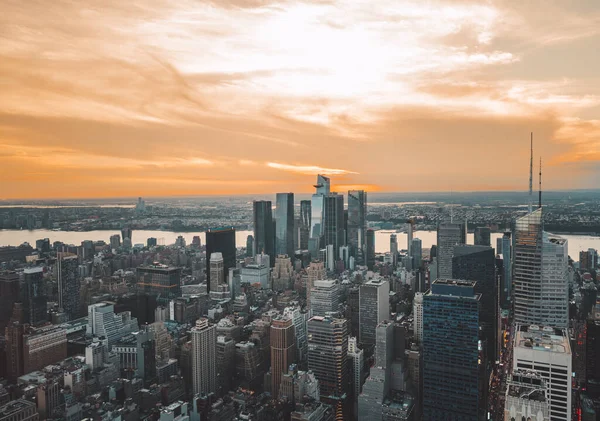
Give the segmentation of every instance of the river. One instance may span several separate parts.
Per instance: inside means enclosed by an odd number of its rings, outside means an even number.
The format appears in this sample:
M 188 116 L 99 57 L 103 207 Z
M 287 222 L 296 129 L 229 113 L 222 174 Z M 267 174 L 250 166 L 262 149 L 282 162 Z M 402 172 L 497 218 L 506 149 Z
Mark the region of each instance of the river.
M 80 245 L 83 240 L 103 240 L 108 243 L 110 235 L 121 234 L 119 230 L 101 230 L 81 232 L 77 231 L 56 231 L 39 229 L 37 230 L 0 230 L 0 246 L 10 245 L 15 246 L 27 242 L 34 246 L 37 239 L 49 238 L 51 242 L 58 241 L 68 244 Z M 176 239 L 179 235 L 183 236 L 189 245 L 195 235 L 200 236 L 201 242 L 205 245 L 205 232 L 178 232 L 154 230 L 133 230 L 133 244 L 140 243 L 146 243 L 147 238 L 152 237 L 157 238 L 159 244 L 166 245 L 174 244 Z M 568 240 L 570 256 L 575 260 L 579 260 L 579 251 L 591 248 L 600 249 L 600 237 L 583 235 L 561 235 Z M 389 236 L 394 231 L 380 230 L 375 233 L 376 252 L 381 253 L 389 251 Z M 413 237 L 422 239 L 422 245 L 424 249 L 430 248 L 437 240 L 435 231 L 416 231 Z M 253 231 L 236 231 L 236 243 L 238 247 L 245 247 L 247 237 Z M 399 249 L 407 249 L 407 233 L 396 233 Z M 502 237 L 502 233 L 491 233 L 491 246 L 496 247 L 496 238 Z M 473 244 L 474 236 L 471 232 L 467 238 L 467 243 Z

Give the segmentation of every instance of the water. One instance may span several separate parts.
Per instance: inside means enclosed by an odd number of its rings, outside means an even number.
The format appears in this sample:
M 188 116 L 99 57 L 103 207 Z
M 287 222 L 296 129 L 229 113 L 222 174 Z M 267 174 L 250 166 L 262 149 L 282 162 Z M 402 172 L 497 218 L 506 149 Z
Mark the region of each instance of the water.
M 36 230 L 0 230 L 0 247 L 9 245 L 16 246 L 28 241 L 33 247 L 37 239 L 49 238 L 50 242 L 59 241 L 68 244 L 80 245 L 83 240 L 103 240 L 108 243 L 111 235 L 120 234 L 119 230 L 100 230 L 83 232 L 71 231 L 55 231 L 43 229 Z M 154 230 L 134 230 L 132 243 L 146 243 L 147 238 L 152 237 L 157 238 L 159 244 L 166 245 L 174 244 L 176 239 L 180 234 L 190 245 L 194 236 L 200 236 L 201 242 L 205 245 L 205 232 L 178 232 Z M 568 240 L 570 256 L 578 261 L 579 251 L 591 248 L 600 249 L 600 237 L 596 236 L 576 235 L 561 235 Z M 381 253 L 388 252 L 390 234 L 395 231 L 381 230 L 375 232 L 375 240 L 376 252 Z M 416 231 L 413 238 L 420 238 L 424 249 L 429 248 L 438 241 L 436 231 Z M 247 236 L 253 234 L 252 231 L 242 230 L 236 232 L 236 243 L 238 247 L 245 247 Z M 396 232 L 399 249 L 407 249 L 407 233 Z M 502 237 L 502 233 L 491 233 L 491 246 L 496 247 L 496 238 Z M 468 234 L 467 242 L 472 245 L 474 241 L 474 234 Z

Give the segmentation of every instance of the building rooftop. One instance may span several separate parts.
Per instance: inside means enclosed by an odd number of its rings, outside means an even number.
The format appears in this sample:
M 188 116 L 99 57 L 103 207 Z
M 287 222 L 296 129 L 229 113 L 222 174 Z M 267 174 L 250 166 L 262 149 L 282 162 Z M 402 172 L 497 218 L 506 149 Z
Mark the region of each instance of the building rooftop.
M 396 411 L 401 411 L 407 414 L 410 412 L 414 404 L 414 398 L 408 393 L 403 391 L 391 390 L 389 395 L 385 397 L 383 402 L 383 406 L 393 409 Z
M 34 411 L 37 411 L 36 404 L 25 400 L 20 399 L 18 400 L 14 400 L 10 402 L 5 405 L 0 407 L 0 419 L 8 418 L 9 416 L 25 409 L 29 407 L 34 409 Z
M 34 267 L 30 268 L 25 268 L 23 272 L 25 274 L 32 274 L 39 273 L 43 272 L 43 267 Z
M 438 279 L 434 281 L 434 284 L 443 285 L 452 285 L 456 286 L 473 287 L 476 283 L 476 281 L 459 280 L 451 279 Z
M 535 325 L 518 325 L 516 330 L 515 343 L 515 347 L 535 350 L 536 351 L 541 351 L 559 353 L 570 353 L 569 339 L 565 331 L 549 327 L 542 327 Z

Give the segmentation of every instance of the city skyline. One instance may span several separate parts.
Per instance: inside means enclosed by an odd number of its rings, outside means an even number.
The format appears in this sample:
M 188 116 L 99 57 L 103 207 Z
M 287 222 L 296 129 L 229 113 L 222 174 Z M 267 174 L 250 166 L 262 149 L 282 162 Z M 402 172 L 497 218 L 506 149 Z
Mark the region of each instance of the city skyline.
M 317 173 L 335 177 L 334 191 L 404 192 L 521 190 L 529 163 L 528 136 L 533 131 L 535 162 L 543 156 L 545 190 L 592 188 L 600 175 L 600 63 L 594 52 L 600 38 L 600 12 L 593 0 L 534 2 L 523 4 L 445 0 L 424 3 L 412 1 L 352 2 L 312 0 L 299 2 L 238 0 L 176 3 L 160 2 L 123 4 L 112 0 L 101 4 L 5 2 L 0 22 L 3 91 L 0 95 L 0 167 L 1 199 L 26 199 L 256 194 L 289 191 L 308 194 Z

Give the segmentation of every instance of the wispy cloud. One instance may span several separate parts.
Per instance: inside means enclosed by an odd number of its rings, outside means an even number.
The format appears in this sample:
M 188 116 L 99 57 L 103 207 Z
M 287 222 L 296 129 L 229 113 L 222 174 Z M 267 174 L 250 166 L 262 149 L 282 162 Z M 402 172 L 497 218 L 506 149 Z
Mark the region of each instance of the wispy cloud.
M 268 162 L 266 165 L 271 168 L 296 173 L 311 175 L 321 174 L 326 175 L 337 175 L 354 174 L 358 174 L 357 172 L 341 169 L 326 168 L 317 166 L 307 165 L 295 165 L 276 163 L 272 162 Z

